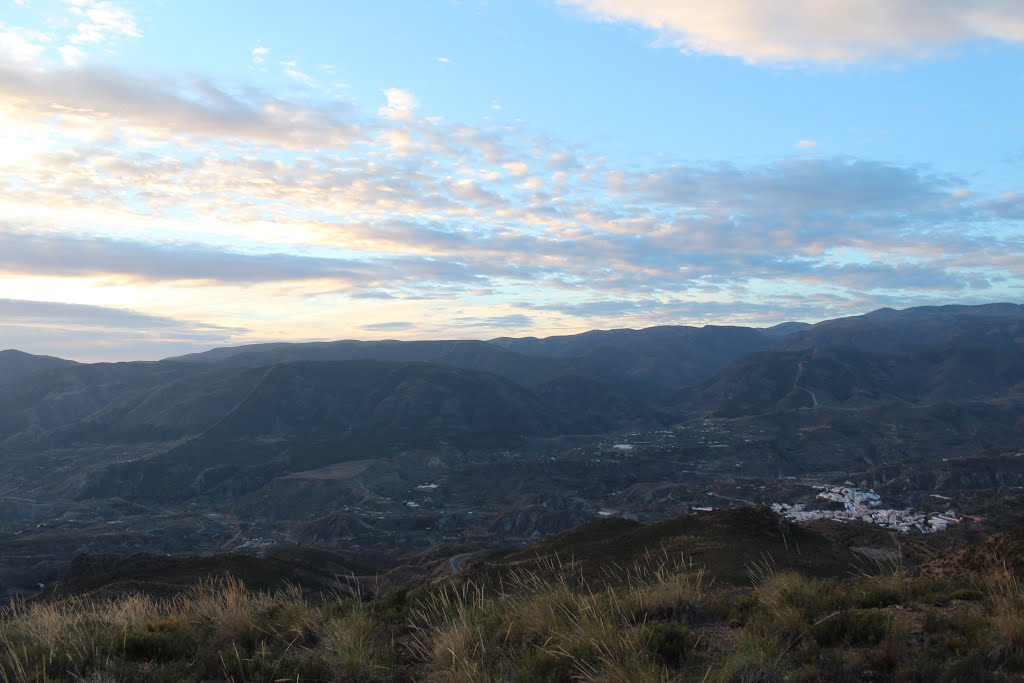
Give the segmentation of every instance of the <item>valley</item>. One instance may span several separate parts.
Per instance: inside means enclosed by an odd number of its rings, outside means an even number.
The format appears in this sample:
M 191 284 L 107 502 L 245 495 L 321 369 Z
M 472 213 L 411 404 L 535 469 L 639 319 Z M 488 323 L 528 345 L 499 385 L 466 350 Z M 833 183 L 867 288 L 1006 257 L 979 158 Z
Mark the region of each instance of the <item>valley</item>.
M 650 524 L 733 506 L 821 510 L 817 487 L 842 486 L 878 492 L 888 508 L 934 516 L 952 510 L 959 522 L 941 533 L 962 536 L 1015 525 L 1024 488 L 1022 404 L 1024 317 L 1020 307 L 1000 306 L 883 312 L 770 334 L 739 328 L 658 328 L 589 333 L 566 338 L 480 342 L 349 342 L 228 349 L 162 362 L 82 365 L 45 360 L 42 368 L 0 383 L 0 587 L 5 597 L 36 594 L 59 582 L 75 557 L 138 554 L 176 558 L 240 552 L 267 558 L 298 550 L 323 550 L 349 573 L 407 578 L 461 570 L 464 559 L 487 549 L 523 547 L 596 520 L 615 518 Z M 934 345 L 923 344 L 916 330 L 933 327 Z

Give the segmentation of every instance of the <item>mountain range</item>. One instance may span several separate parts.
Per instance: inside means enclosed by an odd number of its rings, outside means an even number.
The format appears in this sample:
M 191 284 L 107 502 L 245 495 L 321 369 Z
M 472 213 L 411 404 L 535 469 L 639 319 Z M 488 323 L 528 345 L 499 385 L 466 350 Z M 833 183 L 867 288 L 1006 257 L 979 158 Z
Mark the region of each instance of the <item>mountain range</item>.
M 545 338 L 502 338 L 489 340 L 280 343 L 229 347 L 152 362 L 82 364 L 15 351 L 0 352 L 0 448 L 21 453 L 102 444 L 125 445 L 132 457 L 91 474 L 82 496 L 114 488 L 136 495 L 157 495 L 168 488 L 184 491 L 245 472 L 257 484 L 281 475 L 350 460 L 363 460 L 444 443 L 459 448 L 507 448 L 529 439 L 667 426 L 694 415 L 728 418 L 780 415 L 799 410 L 847 410 L 985 402 L 1018 402 L 1024 395 L 1024 305 L 993 304 L 885 310 L 813 324 L 788 323 L 771 328 L 661 326 L 639 330 L 619 329 Z
M 657 524 L 694 510 L 777 501 L 807 501 L 816 483 L 850 481 L 894 498 L 894 505 L 932 507 L 939 499 L 979 517 L 1012 518 L 1023 484 L 1019 454 L 1024 437 L 1024 305 L 994 304 L 886 310 L 809 325 L 795 322 L 764 329 L 720 326 L 601 330 L 541 339 L 279 343 L 229 347 L 151 362 L 81 363 L 17 351 L 0 351 L 0 598 L 24 594 L 59 577 L 75 556 L 147 552 L 157 557 L 317 548 L 405 575 L 403 567 L 459 567 L 462 553 L 498 546 L 520 546 L 606 517 Z

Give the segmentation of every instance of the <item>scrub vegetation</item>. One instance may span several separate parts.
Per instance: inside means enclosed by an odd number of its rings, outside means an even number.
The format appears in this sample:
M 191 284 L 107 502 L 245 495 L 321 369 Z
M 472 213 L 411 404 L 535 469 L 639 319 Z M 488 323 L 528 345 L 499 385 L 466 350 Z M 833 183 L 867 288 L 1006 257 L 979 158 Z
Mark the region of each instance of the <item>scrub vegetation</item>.
M 251 590 L 232 577 L 206 581 L 170 599 L 131 594 L 114 597 L 82 596 L 14 603 L 0 614 L 0 681 L 532 681 L 726 681 L 1018 681 L 1024 674 L 1024 591 L 1014 571 L 993 558 L 984 568 L 939 577 L 894 566 L 832 578 L 808 577 L 766 561 L 750 565 L 749 581 L 728 584 L 682 557 L 650 552 L 629 566 L 607 566 L 600 579 L 584 578 L 579 563 L 549 559 L 470 578 L 462 575 L 408 589 L 398 588 L 375 600 L 354 595 L 341 583 L 333 594 L 310 595 L 292 586 L 274 592 Z

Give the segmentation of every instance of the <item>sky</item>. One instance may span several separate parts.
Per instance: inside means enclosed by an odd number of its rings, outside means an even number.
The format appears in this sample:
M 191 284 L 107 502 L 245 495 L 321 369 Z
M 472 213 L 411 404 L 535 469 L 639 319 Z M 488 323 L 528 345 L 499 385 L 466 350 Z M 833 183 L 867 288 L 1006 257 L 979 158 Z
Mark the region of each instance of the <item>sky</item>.
M 265 0 L 0 0 L 0 346 L 86 361 L 156 359 L 220 346 L 275 340 L 478 338 L 569 334 L 597 328 L 722 324 L 759 326 L 861 314 L 877 308 L 1024 300 L 1024 4 L 1018 0 L 676 0 L 297 0 L 287 3 Z

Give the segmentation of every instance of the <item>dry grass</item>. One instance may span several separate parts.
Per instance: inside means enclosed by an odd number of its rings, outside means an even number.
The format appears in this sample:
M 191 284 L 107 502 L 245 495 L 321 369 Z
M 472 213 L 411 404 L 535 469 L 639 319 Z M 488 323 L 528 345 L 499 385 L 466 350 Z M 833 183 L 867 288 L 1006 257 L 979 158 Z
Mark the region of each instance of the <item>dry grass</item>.
M 379 672 L 395 668 L 389 654 L 394 647 L 358 601 L 338 613 L 310 603 L 297 588 L 289 587 L 274 593 L 249 591 L 243 583 L 231 577 L 204 583 L 172 599 L 158 601 L 138 594 L 114 599 L 71 598 L 53 602 L 17 603 L 0 612 L 0 681 L 93 680 L 133 680 L 143 672 L 158 680 L 213 677 L 228 681 L 271 680 L 279 674 L 292 681 L 304 672 L 315 677 L 331 671 L 345 672 L 353 680 L 389 680 Z
M 455 584 L 426 598 L 413 613 L 414 651 L 431 681 L 529 680 L 528 675 L 556 677 L 571 671 L 572 679 L 592 681 L 664 681 L 672 677 L 652 651 L 652 634 L 645 627 L 649 620 L 689 614 L 701 602 L 705 588 L 704 572 L 684 562 L 648 558 L 620 572 L 618 584 L 594 589 L 572 567 L 551 559 L 538 570 L 514 570 L 491 592 L 476 584 Z
M 1007 567 L 1005 562 L 998 563 L 993 562 L 978 582 L 986 598 L 986 603 L 989 609 L 992 626 L 991 632 L 996 650 L 996 660 L 1008 661 L 1014 665 L 1024 667 L 1024 589 L 1019 578 Z
M 233 578 L 205 583 L 173 599 L 157 600 L 138 595 L 112 599 L 73 598 L 47 603 L 18 603 L 0 611 L 0 681 L 287 681 L 468 681 L 607 682 L 845 680 L 870 670 L 877 680 L 902 680 L 918 669 L 934 677 L 947 670 L 958 672 L 951 680 L 1010 679 L 1024 671 L 1024 595 L 1018 578 L 1002 565 L 969 583 L 936 584 L 903 572 L 817 580 L 777 570 L 770 559 L 752 570 L 753 586 L 716 588 L 701 568 L 665 553 L 644 556 L 634 566 L 614 568 L 595 585 L 585 581 L 578 565 L 554 559 L 504 574 L 501 580 L 487 585 L 457 578 L 410 593 L 401 590 L 382 600 L 362 601 L 345 590 L 312 599 L 293 587 L 272 593 L 251 591 Z M 984 603 L 964 602 L 947 596 L 963 593 L 968 584 Z M 942 590 L 956 608 L 935 608 L 936 597 Z M 915 645 L 911 633 L 924 633 Z

